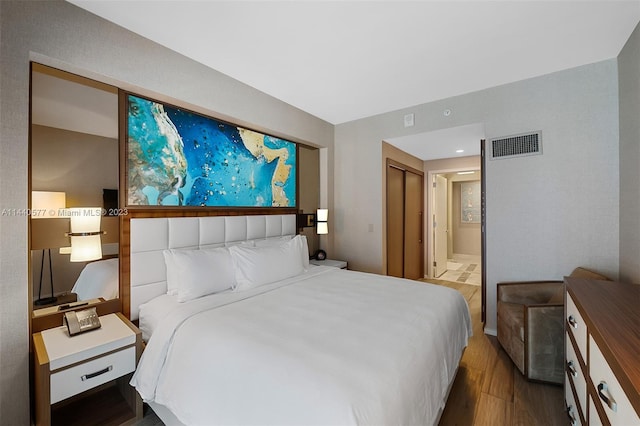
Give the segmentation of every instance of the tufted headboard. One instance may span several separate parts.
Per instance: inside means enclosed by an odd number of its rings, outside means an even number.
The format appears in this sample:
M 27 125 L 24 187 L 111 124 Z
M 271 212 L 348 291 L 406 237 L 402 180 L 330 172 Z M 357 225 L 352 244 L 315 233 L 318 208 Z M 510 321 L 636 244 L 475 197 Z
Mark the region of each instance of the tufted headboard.
M 296 234 L 296 214 L 282 215 L 182 217 L 142 218 L 131 218 L 130 223 L 130 319 L 134 320 L 138 319 L 139 305 L 167 292 L 166 269 L 163 254 L 164 249 L 201 249 L 234 245 L 246 241 L 274 238 Z

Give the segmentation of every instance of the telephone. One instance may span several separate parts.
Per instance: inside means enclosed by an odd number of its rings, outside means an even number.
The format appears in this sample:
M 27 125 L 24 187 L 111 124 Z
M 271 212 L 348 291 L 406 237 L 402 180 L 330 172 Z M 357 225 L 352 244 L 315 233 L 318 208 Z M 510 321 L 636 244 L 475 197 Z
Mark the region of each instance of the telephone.
M 67 328 L 70 336 L 72 336 L 87 331 L 102 327 L 95 307 L 84 310 L 67 312 L 64 314 L 63 321 Z

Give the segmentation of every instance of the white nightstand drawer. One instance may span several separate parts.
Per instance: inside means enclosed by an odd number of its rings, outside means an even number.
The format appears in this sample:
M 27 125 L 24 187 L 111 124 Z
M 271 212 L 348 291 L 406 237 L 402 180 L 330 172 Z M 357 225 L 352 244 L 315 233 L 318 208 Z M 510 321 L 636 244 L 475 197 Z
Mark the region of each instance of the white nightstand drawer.
M 573 335 L 576 341 L 579 353 L 575 354 L 580 357 L 586 365 L 587 360 L 586 356 L 587 352 L 587 327 L 574 302 L 569 293 L 567 291 L 566 306 L 566 321 L 567 325 L 566 327 Z
M 608 364 L 595 341 L 590 336 L 590 356 L 589 373 L 593 384 L 599 397 L 599 399 L 593 403 L 602 405 L 611 425 L 636 425 L 640 424 L 640 418 L 631 404 L 625 393 Z
M 577 394 L 579 406 L 582 413 L 583 418 L 587 419 L 587 390 L 586 379 L 582 370 L 570 339 L 566 339 L 566 372 L 568 376 L 570 376 Z M 570 385 L 567 381 L 566 385 L 567 389 Z
M 136 364 L 136 354 L 135 347 L 131 347 L 111 354 L 51 374 L 51 399 L 50 403 L 53 404 L 67 398 L 73 396 L 134 371 Z

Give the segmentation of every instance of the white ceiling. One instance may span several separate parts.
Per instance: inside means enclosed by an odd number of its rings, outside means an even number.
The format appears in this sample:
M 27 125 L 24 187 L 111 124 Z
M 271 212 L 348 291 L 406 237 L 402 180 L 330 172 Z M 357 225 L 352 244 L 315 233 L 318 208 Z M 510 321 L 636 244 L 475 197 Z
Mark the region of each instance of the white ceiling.
M 640 19 L 640 1 L 285 1 L 69 0 L 70 2 L 327 121 L 336 124 L 599 61 L 616 57 Z
M 428 160 L 472 156 L 480 155 L 480 140 L 485 137 L 484 123 L 473 124 L 438 130 L 430 132 L 411 135 L 395 138 L 386 139 L 387 142 L 408 153 L 420 159 Z
M 640 1 L 483 1 L 325 1 L 303 0 L 295 1 L 67 0 L 72 3 L 333 124 L 345 122 L 616 57 L 640 19 Z M 458 155 L 454 149 L 467 136 L 465 155 L 478 155 L 478 139 L 484 136 L 483 128 L 466 126 L 430 135 L 416 135 L 388 141 L 404 150 L 423 159 L 446 158 Z M 446 147 L 449 152 L 433 152 Z

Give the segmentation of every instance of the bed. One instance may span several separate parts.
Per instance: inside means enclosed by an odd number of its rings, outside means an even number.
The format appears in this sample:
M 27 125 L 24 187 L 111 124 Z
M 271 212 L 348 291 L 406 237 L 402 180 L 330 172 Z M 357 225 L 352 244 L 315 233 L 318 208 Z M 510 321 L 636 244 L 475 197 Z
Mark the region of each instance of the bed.
M 103 298 L 107 301 L 118 297 L 119 269 L 119 262 L 118 258 L 111 258 L 87 263 L 82 270 L 71 291 L 77 295 L 78 300 L 90 300 L 99 298 Z
M 264 216 L 131 219 L 131 318 L 138 319 L 147 345 L 131 383 L 166 424 L 378 424 L 435 424 L 441 414 L 462 354 L 472 331 L 467 303 L 458 291 L 425 283 L 327 267 L 309 265 L 305 238 L 296 235 L 295 215 Z

